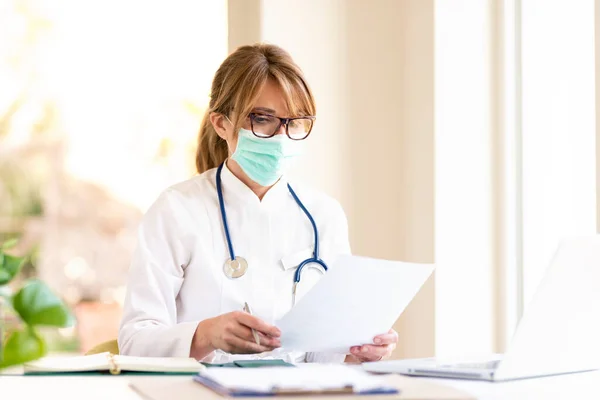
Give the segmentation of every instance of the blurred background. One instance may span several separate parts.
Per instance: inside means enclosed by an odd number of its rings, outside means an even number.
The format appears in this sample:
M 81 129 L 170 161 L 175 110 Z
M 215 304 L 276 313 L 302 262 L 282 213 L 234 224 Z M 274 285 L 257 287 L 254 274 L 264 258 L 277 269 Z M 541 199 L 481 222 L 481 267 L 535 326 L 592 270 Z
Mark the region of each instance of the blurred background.
M 206 106 L 212 77 L 222 60 L 238 46 L 262 41 L 277 44 L 288 50 L 303 70 L 317 97 L 318 118 L 305 155 L 292 174 L 340 200 L 347 213 L 354 254 L 415 262 L 436 262 L 437 271 L 396 324 L 401 339 L 395 358 L 503 351 L 561 237 L 598 232 L 598 132 L 598 53 L 600 17 L 596 0 L 182 0 L 174 1 L 0 0 L 0 241 L 19 237 L 18 252 L 30 256 L 21 279 L 36 276 L 47 282 L 73 308 L 78 322 L 74 328 L 46 332 L 52 351 L 82 352 L 117 335 L 129 262 L 141 216 L 164 188 L 193 176 L 197 129 Z

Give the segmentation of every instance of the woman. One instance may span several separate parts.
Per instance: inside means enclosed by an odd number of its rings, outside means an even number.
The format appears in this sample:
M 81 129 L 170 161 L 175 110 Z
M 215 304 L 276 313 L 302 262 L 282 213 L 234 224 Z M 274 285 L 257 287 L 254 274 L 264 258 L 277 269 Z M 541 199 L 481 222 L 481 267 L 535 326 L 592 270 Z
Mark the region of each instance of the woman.
M 319 236 L 319 258 L 330 264 L 338 255 L 350 252 L 345 214 L 338 203 L 325 195 L 296 184 L 288 186 L 284 173 L 290 162 L 301 153 L 303 140 L 310 134 L 315 118 L 315 101 L 300 69 L 283 49 L 273 45 L 258 44 L 239 48 L 224 61 L 214 76 L 209 104 L 200 129 L 196 162 L 199 175 L 166 190 L 146 213 L 140 228 L 138 245 L 133 258 L 118 345 L 122 354 L 145 356 L 190 356 L 202 361 L 220 363 L 242 358 L 280 357 L 290 362 L 355 362 L 379 360 L 390 355 L 398 339 L 394 330 L 374 338 L 374 344 L 357 345 L 344 354 L 286 352 L 280 348 L 280 331 L 272 324 L 292 307 L 295 299 L 292 293 L 295 270 L 302 261 L 312 256 L 316 229 Z M 323 272 L 318 264 L 310 265 L 302 270 L 300 286 L 305 292 Z M 241 311 L 247 303 L 251 305 L 253 313 Z

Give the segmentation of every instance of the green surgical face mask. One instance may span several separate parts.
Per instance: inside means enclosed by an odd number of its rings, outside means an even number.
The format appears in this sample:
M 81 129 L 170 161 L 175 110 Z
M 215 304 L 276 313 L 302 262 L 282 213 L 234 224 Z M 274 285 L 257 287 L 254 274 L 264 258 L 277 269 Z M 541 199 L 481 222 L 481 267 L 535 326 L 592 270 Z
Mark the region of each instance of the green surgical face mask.
M 282 176 L 293 159 L 300 155 L 302 146 L 301 142 L 289 139 L 285 134 L 279 134 L 269 138 L 258 138 L 251 131 L 244 129 L 240 129 L 238 136 L 238 140 L 236 149 L 231 158 L 236 161 L 250 179 L 263 186 L 268 186 L 272 185 Z

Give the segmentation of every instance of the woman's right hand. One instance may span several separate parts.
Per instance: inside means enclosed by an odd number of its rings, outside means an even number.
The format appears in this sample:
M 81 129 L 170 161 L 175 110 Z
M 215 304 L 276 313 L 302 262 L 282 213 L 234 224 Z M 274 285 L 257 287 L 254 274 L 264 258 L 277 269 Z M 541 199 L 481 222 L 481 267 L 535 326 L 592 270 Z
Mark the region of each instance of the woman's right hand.
M 281 334 L 280 330 L 276 327 L 268 324 L 260 319 L 245 312 L 239 311 L 234 311 L 217 317 L 205 320 L 199 323 L 194 335 L 190 354 L 197 359 L 202 359 L 211 352 L 217 349 L 233 354 L 251 354 L 271 351 L 281 346 L 279 338 Z M 251 329 L 256 330 L 260 340 L 260 344 L 256 343 L 253 335 Z

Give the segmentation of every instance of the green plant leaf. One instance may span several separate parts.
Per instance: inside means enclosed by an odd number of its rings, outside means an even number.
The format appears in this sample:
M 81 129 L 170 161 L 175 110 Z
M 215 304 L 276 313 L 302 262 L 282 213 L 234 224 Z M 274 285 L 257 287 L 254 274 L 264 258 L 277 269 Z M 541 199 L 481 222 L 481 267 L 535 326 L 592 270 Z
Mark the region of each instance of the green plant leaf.
M 18 272 L 24 263 L 25 259 L 26 258 L 13 256 L 8 254 L 4 254 L 0 264 L 0 285 L 3 285 L 11 281 Z
M 11 248 L 15 246 L 17 244 L 18 240 L 19 239 L 13 238 L 2 243 L 2 245 L 0 245 L 0 249 L 2 250 L 6 250 Z
M 0 269 L 0 284 L 4 285 L 5 284 L 9 282 L 12 278 L 10 274 L 6 271 L 2 269 Z
M 13 296 L 13 307 L 24 322 L 31 326 L 42 325 L 61 327 L 72 326 L 74 319 L 68 308 L 59 297 L 54 294 L 44 283 L 38 280 L 31 280 Z
M 0 359 L 0 369 L 3 368 L 20 364 L 41 358 L 46 354 L 46 346 L 43 340 L 33 328 L 27 328 L 23 330 L 13 331 L 8 337 L 5 343 L 2 356 Z

